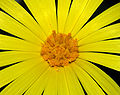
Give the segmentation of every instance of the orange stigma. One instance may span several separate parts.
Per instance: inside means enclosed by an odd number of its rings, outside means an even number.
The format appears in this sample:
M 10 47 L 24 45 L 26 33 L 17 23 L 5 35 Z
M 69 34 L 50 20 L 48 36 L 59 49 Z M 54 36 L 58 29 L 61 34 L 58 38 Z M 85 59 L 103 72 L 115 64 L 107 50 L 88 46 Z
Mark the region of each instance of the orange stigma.
M 41 53 L 41 57 L 42 55 L 43 59 L 47 61 L 51 67 L 62 67 L 66 66 L 72 62 L 76 60 L 76 59 L 79 55 L 78 50 L 78 46 L 77 39 L 74 39 L 72 38 L 70 32 L 67 36 L 67 34 L 57 33 L 54 31 L 53 32 L 47 39 L 42 46 Z

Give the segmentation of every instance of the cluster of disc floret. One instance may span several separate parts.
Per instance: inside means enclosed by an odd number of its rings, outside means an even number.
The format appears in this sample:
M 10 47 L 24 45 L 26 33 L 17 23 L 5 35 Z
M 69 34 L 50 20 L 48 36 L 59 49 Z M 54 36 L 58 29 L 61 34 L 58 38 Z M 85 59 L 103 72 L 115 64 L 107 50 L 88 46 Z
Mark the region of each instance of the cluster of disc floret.
M 53 32 L 47 39 L 43 44 L 42 47 L 41 51 L 41 55 L 43 58 L 43 59 L 47 61 L 51 67 L 62 67 L 67 65 L 76 60 L 77 57 L 79 56 L 78 51 L 78 46 L 77 39 L 74 39 L 72 38 L 70 32 L 67 36 L 67 34 L 60 33 L 56 33 L 54 30 Z

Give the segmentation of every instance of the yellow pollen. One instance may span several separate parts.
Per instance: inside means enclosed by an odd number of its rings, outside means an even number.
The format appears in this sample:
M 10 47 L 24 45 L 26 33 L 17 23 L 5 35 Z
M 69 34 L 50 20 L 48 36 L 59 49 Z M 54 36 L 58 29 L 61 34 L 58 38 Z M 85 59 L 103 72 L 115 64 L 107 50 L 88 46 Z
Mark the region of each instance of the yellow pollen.
M 78 51 L 78 46 L 77 39 L 74 39 L 72 38 L 70 32 L 67 36 L 67 34 L 58 33 L 57 35 L 55 31 L 53 31 L 53 32 L 47 39 L 42 46 L 41 53 L 41 57 L 42 55 L 43 59 L 47 61 L 51 67 L 61 67 L 66 66 L 72 62 L 75 61 L 78 56 L 79 56 Z

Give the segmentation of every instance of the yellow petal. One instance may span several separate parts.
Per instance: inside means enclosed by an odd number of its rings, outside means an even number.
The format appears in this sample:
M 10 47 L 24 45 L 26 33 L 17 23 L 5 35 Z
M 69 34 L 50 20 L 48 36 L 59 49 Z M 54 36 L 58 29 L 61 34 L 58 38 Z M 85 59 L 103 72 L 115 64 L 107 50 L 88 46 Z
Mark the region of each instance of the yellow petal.
M 14 94 L 18 95 L 22 95 L 32 84 L 33 86 L 33 84 L 45 71 L 48 67 L 48 64 L 47 63 L 42 61 L 43 62 L 39 62 L 39 64 L 37 64 L 33 67 L 28 70 L 29 71 L 23 72 L 23 74 L 17 78 L 9 85 L 0 93 L 3 95 L 16 95 Z
M 66 76 L 64 68 L 60 68 L 58 72 L 57 71 L 58 75 L 58 95 L 70 95 L 70 94 L 67 81 L 66 78 Z
M 71 1 L 72 0 L 58 0 L 58 8 L 57 12 L 58 20 L 58 32 L 59 32 L 63 33 L 64 31 L 65 24 L 68 14 L 69 8 Z
M 60 80 L 58 79 L 57 78 L 57 74 L 58 74 L 54 68 L 50 68 L 50 69 L 49 73 L 50 71 L 48 78 L 49 76 L 48 84 L 45 89 L 44 91 L 44 95 L 57 95 L 58 91 L 57 93 L 57 80 Z
M 92 51 L 105 52 L 118 53 L 120 53 L 120 40 L 109 40 L 107 41 L 102 41 L 98 42 L 85 45 L 79 47 L 79 51 Z
M 33 16 L 29 16 L 31 15 L 21 6 L 14 0 L 0 0 L 0 7 L 6 12 L 16 19 L 24 25 L 37 36 L 42 40 L 45 40 L 46 38 L 45 34 L 39 25 L 32 17 Z
M 120 9 L 120 3 L 119 3 L 115 5 L 106 10 L 102 13 L 100 14 L 88 23 L 77 33 L 79 34 L 76 34 L 76 38 L 81 39 L 87 36 L 97 30 L 98 30 L 103 27 L 119 19 L 120 19 L 120 11 L 119 13 Z
M 66 77 L 69 89 L 70 93 L 70 95 L 78 95 L 81 94 L 79 95 L 84 95 L 84 92 L 77 78 L 77 77 L 74 72 L 70 67 L 71 66 L 66 66 L 65 69 Z M 59 81 L 59 80 L 58 79 L 58 81 Z
M 91 75 L 97 82 L 108 95 L 119 95 L 120 91 L 120 87 L 115 83 L 111 77 L 110 77 L 100 69 L 92 64 L 86 61 L 79 59 L 78 61 L 77 59 L 77 63 L 76 61 L 77 65 L 78 65 Z
M 1 75 L 0 80 L 0 86 L 1 88 L 4 84 L 5 85 L 10 82 L 14 80 L 25 72 L 29 70 L 29 68 L 32 72 L 32 69 L 30 69 L 37 65 L 40 66 L 38 65 L 43 63 L 41 63 L 42 59 L 38 57 L 34 57 L 36 58 L 32 58 L 24 61 L 16 64 L 7 68 L 4 69 L 0 71 L 0 77 Z
M 80 40 L 79 40 L 78 44 L 81 45 L 92 43 L 107 39 L 113 38 L 120 37 L 120 23 L 116 24 L 115 24 L 101 29 L 93 32 L 93 33 L 84 38 Z
M 98 85 L 86 71 L 83 70 L 85 69 L 83 69 L 74 63 L 72 64 L 71 64 L 74 71 L 77 75 L 80 81 L 88 95 L 104 95 L 104 93 L 100 87 Z
M 79 53 L 79 57 L 83 59 L 91 61 L 96 63 L 107 67 L 110 68 L 120 71 L 120 56 L 113 55 L 109 54 L 97 53 L 90 53 L 84 52 L 86 53 Z
M 39 45 L 40 43 L 41 42 L 42 42 L 37 36 L 36 37 L 34 33 L 33 33 L 27 28 L 18 22 L 14 19 L 12 18 L 8 15 L 2 12 L 0 12 L 0 29 L 1 29 L 7 32 L 17 36 L 31 42 Z
M 40 51 L 41 46 L 36 45 L 28 42 L 27 41 L 12 37 L 3 35 L 0 35 L 0 49 L 14 50 L 27 51 Z
M 30 58 L 37 57 L 41 57 L 39 53 L 26 52 L 12 51 L 7 51 L 5 52 L 0 52 L 0 66 L 3 66 L 15 63 L 16 62 L 22 61 Z
M 57 24 L 56 19 L 56 11 L 55 4 L 55 0 L 45 0 L 47 1 L 41 0 L 25 0 L 25 2 L 30 10 L 33 14 L 33 15 L 36 19 L 46 34 L 46 35 L 50 35 L 52 32 L 52 30 L 56 30 L 57 32 L 57 27 L 56 22 Z
M 80 16 L 81 14 L 82 16 L 82 13 L 84 10 L 88 2 L 88 0 L 73 0 L 72 3 L 70 10 L 70 11 L 66 20 L 65 26 L 64 29 L 65 34 L 66 33 L 70 33 L 75 26 L 75 25 L 78 20 Z
M 46 86 L 47 86 L 50 74 L 50 70 L 49 69 L 45 71 L 33 85 L 26 91 L 25 95 L 41 95 L 44 91 Z
M 82 12 L 79 16 L 79 17 L 75 23 L 74 22 L 75 17 L 73 20 L 70 24 L 73 23 L 75 24 L 72 26 L 72 28 L 69 29 L 73 29 L 68 31 L 72 32 L 72 35 L 75 35 L 82 27 L 88 20 L 96 10 L 102 2 L 104 0 L 87 0 L 87 2 L 83 10 L 81 10 Z M 75 1 L 79 1 L 77 0 L 72 0 Z M 79 0 L 82 1 L 86 1 L 84 0 Z M 78 6 L 81 7 L 82 3 L 81 5 Z M 76 15 L 79 13 L 75 13 Z M 77 6 L 76 4 L 75 7 Z M 83 7 L 83 6 L 82 5 L 82 7 Z M 74 26 L 75 27 L 73 27 L 73 26 Z M 85 30 L 85 32 L 86 32 L 86 31 Z M 81 36 L 80 35 L 80 37 L 81 37 Z

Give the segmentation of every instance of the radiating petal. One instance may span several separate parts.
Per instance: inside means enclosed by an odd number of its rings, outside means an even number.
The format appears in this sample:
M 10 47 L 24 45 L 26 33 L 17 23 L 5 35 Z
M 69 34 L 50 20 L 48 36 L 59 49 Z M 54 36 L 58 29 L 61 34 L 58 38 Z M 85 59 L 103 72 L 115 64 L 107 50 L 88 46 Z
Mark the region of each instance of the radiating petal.
M 65 25 L 65 23 L 67 18 L 70 5 L 71 1 L 72 0 L 58 0 L 58 8 L 57 12 L 58 20 L 58 32 L 59 32 L 63 33 L 64 31 L 63 32 Z
M 30 10 L 33 14 L 33 15 L 43 29 L 46 34 L 46 35 L 50 35 L 52 31 L 52 30 L 56 30 L 57 32 L 57 27 L 56 23 L 57 25 L 56 18 L 56 11 L 55 4 L 55 0 L 25 0 L 25 2 Z
M 89 74 L 80 67 L 73 63 L 74 64 L 71 64 L 74 71 L 77 75 L 86 92 L 88 95 L 104 95 L 104 93 L 100 87 L 98 85 L 92 78 Z
M 36 57 L 41 57 L 39 53 L 27 52 L 11 51 L 8 51 L 4 52 L 0 52 L 0 67 L 3 66 L 8 65 L 21 61 L 31 58 Z
M 70 95 L 70 90 L 69 92 L 68 84 L 66 79 L 66 75 L 64 69 L 65 68 L 60 68 L 58 72 L 58 95 Z
M 119 19 L 120 19 L 120 11 L 119 13 L 120 7 L 120 3 L 119 3 L 115 5 L 106 10 L 102 13 L 100 14 L 88 23 L 77 33 L 79 34 L 76 34 L 76 38 L 81 39 L 87 36 L 97 30 L 98 30 L 103 27 Z
M 57 76 L 58 74 L 54 68 L 50 68 L 48 79 L 48 83 L 44 91 L 44 95 L 57 95 L 58 91 L 57 93 L 57 81 L 58 83 L 59 79 L 57 79 Z
M 0 7 L 6 12 L 16 19 L 23 24 L 29 29 L 37 36 L 42 40 L 45 40 L 46 38 L 45 34 L 37 22 L 35 22 L 35 20 L 31 17 L 33 16 L 29 16 L 31 15 L 23 8 L 22 9 L 22 5 L 21 7 L 15 0 L 0 0 Z
M 45 71 L 33 85 L 26 91 L 25 95 L 41 95 L 44 91 L 48 83 L 49 78 L 50 74 L 50 70 L 49 69 Z
M 113 38 L 120 37 L 120 23 L 112 25 L 111 25 L 107 27 L 101 29 L 93 32 L 93 33 L 84 38 L 80 40 L 79 40 L 78 44 L 81 45 L 92 43 L 99 41 L 106 40 L 104 39 L 109 39 Z
M 27 41 L 12 37 L 4 35 L 0 35 L 0 49 L 14 50 L 27 51 L 40 51 L 41 45 L 40 46 L 27 42 Z
M 35 82 L 45 71 L 48 67 L 48 64 L 46 62 L 42 61 L 43 62 L 37 62 L 40 64 L 37 64 L 33 67 L 27 71 L 22 74 L 22 75 L 17 78 L 9 85 L 0 93 L 3 95 L 21 95 Z M 33 61 L 32 65 L 34 63 Z
M 78 19 L 74 18 L 74 19 L 70 21 L 73 21 L 69 24 L 73 23 L 75 25 L 71 26 L 71 28 L 69 27 L 70 28 L 69 32 L 72 32 L 72 35 L 75 35 L 82 27 L 88 20 L 96 10 L 102 2 L 104 0 L 87 0 L 86 5 L 85 5 L 83 10 L 80 10 L 83 12 L 79 15 Z M 74 2 L 77 1 L 86 1 L 84 0 L 73 0 Z M 75 14 L 78 15 L 78 14 L 79 13 L 74 10 L 72 11 L 76 12 Z M 73 6 L 75 6 L 75 7 L 79 4 L 77 4 Z M 81 6 L 84 7 L 82 5 L 79 5 L 80 8 Z
M 73 0 L 71 6 L 68 16 L 66 20 L 65 27 L 64 28 L 64 32 L 67 33 L 71 32 L 73 28 L 74 28 L 76 23 L 78 20 L 80 16 L 83 12 L 89 0 Z
M 42 42 L 38 37 L 33 34 L 35 33 L 33 33 L 27 28 L 18 22 L 14 19 L 12 18 L 8 15 L 0 11 L 0 29 L 1 29 L 8 32 L 9 33 L 10 33 L 18 37 L 22 38 L 26 40 L 34 43 L 39 45 L 40 43 L 41 42 Z
M 120 40 L 110 40 L 106 41 L 102 41 L 98 42 L 85 45 L 81 46 L 79 46 L 79 51 L 92 51 L 105 52 L 118 53 L 120 53 Z
M 71 66 L 66 66 L 65 69 L 66 77 L 69 89 L 70 93 L 70 95 L 78 95 L 81 94 L 79 95 L 84 95 L 84 92 L 77 78 L 77 77 L 74 72 L 70 67 Z M 59 82 L 59 79 L 58 80 Z
M 40 66 L 38 65 L 43 63 L 39 63 L 43 60 L 41 58 L 37 57 L 34 58 L 32 58 L 24 61 L 16 64 L 12 66 L 6 68 L 0 71 L 0 77 L 1 75 L 0 80 L 0 87 L 7 84 L 8 83 L 14 80 L 25 72 L 30 69 L 32 71 L 32 69 L 30 68 L 32 68 L 37 65 Z
M 79 57 L 83 59 L 91 61 L 96 63 L 107 67 L 110 68 L 120 71 L 120 56 L 113 55 L 109 54 L 99 53 L 94 53 L 87 52 L 83 53 L 79 53 Z
M 78 65 L 82 68 L 94 78 L 103 89 L 108 95 L 119 95 L 120 91 L 120 87 L 114 82 L 112 78 L 111 78 L 105 73 L 100 69 L 92 64 L 86 61 L 79 59 L 78 61 L 77 59 L 77 63 L 76 61 L 77 65 Z

